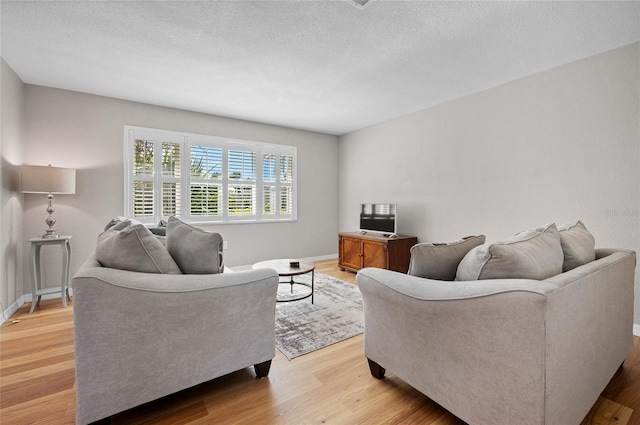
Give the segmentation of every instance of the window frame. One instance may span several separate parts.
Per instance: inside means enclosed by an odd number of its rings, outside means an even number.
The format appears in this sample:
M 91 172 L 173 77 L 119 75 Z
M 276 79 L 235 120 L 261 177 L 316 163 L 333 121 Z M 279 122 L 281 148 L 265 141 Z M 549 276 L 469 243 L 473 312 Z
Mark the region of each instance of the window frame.
M 297 148 L 293 146 L 238 139 L 171 131 L 124 125 L 124 215 L 135 219 L 145 224 L 155 225 L 162 219 L 168 219 L 162 213 L 162 184 L 170 182 L 180 183 L 180 211 L 175 215 L 185 222 L 203 224 L 262 223 L 285 222 L 297 221 Z M 222 149 L 222 167 L 220 179 L 212 179 L 212 183 L 219 182 L 222 192 L 218 199 L 220 215 L 199 216 L 191 214 L 191 184 L 203 183 L 206 178 L 192 178 L 191 173 L 191 146 Z M 235 184 L 250 184 L 254 186 L 254 200 L 255 210 L 253 215 L 235 215 L 229 213 L 229 188 Z M 247 179 L 234 180 L 229 174 L 229 150 L 251 151 L 255 156 L 255 180 Z M 152 141 L 154 145 L 153 162 L 153 175 L 149 177 L 134 177 L 134 158 L 133 149 L 135 140 Z M 134 201 L 133 184 L 136 180 L 153 182 L 153 215 L 145 217 L 135 217 L 134 212 Z M 166 177 L 162 175 L 162 142 L 180 143 L 180 177 Z M 264 214 L 264 194 L 265 186 L 276 186 L 276 198 L 278 203 L 273 214 Z M 264 179 L 264 157 L 265 153 L 276 154 L 275 183 Z M 292 157 L 292 182 L 282 182 L 280 170 L 282 156 Z M 282 213 L 280 191 L 282 187 L 291 187 L 291 214 Z

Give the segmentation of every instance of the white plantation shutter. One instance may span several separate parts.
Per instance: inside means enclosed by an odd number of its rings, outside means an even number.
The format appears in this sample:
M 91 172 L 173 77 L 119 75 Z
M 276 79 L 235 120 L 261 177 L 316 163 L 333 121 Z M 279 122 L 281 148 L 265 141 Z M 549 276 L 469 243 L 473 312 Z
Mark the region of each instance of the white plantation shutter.
M 256 177 L 256 167 L 255 152 L 249 151 L 234 150 L 230 149 L 229 152 L 229 178 L 234 180 L 255 181 Z
M 295 148 L 284 146 L 263 147 L 262 163 L 261 161 L 262 171 L 258 174 L 263 178 L 257 182 L 262 185 L 262 218 L 265 220 L 287 220 L 294 219 L 295 215 Z
M 200 217 L 216 217 L 221 215 L 220 202 L 222 190 L 220 184 L 196 183 L 192 183 L 190 191 L 190 215 Z
M 281 187 L 280 198 L 280 213 L 283 214 L 288 215 L 292 213 L 292 188 L 289 186 Z
M 263 216 L 275 217 L 278 206 L 278 200 L 276 194 L 276 187 L 264 185 L 263 188 Z
M 153 194 L 153 182 L 139 181 L 134 181 L 133 186 L 133 218 L 152 217 L 154 214 L 153 203 L 154 199 Z
M 189 196 L 190 204 L 189 215 L 202 219 L 208 217 L 214 219 L 218 218 L 222 216 L 222 210 L 221 205 L 223 197 L 222 192 L 222 178 L 223 160 L 222 156 L 223 152 L 221 148 L 208 147 L 204 146 L 190 146 L 190 192 Z
M 262 165 L 263 169 L 263 196 L 262 200 L 263 204 L 263 209 L 262 213 L 265 218 L 274 218 L 276 214 L 278 202 L 276 194 L 276 183 L 277 179 L 276 168 L 277 167 L 276 162 L 277 155 L 273 153 L 263 153 L 263 161 Z
M 230 219 L 237 217 L 252 217 L 256 215 L 256 153 L 249 150 L 243 150 L 229 149 L 228 154 L 228 176 L 229 180 L 228 193 L 228 205 L 227 212 Z
M 154 182 L 153 177 L 154 173 L 153 166 L 155 149 L 153 140 L 137 139 L 133 141 L 132 150 L 133 161 L 132 168 L 133 168 L 131 185 L 131 189 L 133 195 L 132 204 L 133 202 L 132 217 L 137 218 L 154 217 Z
M 290 155 L 280 155 L 280 176 L 281 182 L 286 183 L 293 183 L 293 157 Z
M 133 172 L 134 176 L 139 177 L 149 177 L 153 176 L 154 145 L 153 140 L 135 139 L 133 145 L 133 157 L 134 155 Z
M 229 201 L 228 202 L 228 212 L 229 216 L 254 216 L 256 211 L 255 192 L 255 185 L 242 185 L 230 184 L 228 192 Z
M 125 215 L 136 218 L 145 223 L 154 224 L 173 215 L 187 221 L 204 222 L 261 221 L 295 220 L 297 216 L 296 207 L 296 147 L 243 141 L 222 138 L 125 126 L 126 161 L 125 182 Z
M 276 183 L 276 155 L 271 153 L 263 153 L 263 182 Z
M 293 154 L 284 154 L 280 156 L 280 208 L 279 212 L 282 217 L 291 217 L 293 214 L 293 192 L 294 170 L 294 158 Z
M 161 196 L 162 206 L 162 217 L 179 216 L 181 212 L 181 159 L 182 145 L 178 143 L 162 142 L 162 160 L 161 164 L 162 186 L 162 192 Z
M 162 217 L 175 216 L 180 216 L 181 206 L 180 199 L 181 201 L 180 183 L 163 183 L 162 188 Z

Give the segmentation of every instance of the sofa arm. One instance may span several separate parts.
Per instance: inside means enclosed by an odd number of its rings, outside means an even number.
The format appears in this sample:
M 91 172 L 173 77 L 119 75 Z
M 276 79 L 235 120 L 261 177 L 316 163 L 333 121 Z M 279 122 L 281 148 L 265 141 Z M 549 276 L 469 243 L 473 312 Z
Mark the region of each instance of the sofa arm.
M 385 286 L 390 290 L 414 298 L 424 300 L 451 300 L 468 299 L 515 291 L 521 291 L 542 294 L 546 294 L 556 289 L 557 285 L 545 281 L 522 279 L 496 279 L 465 281 L 443 281 L 423 278 L 377 268 L 366 268 L 359 271 L 356 278 L 359 285 L 363 282 L 374 281 L 381 285 Z
M 259 273 L 249 270 L 240 272 L 213 274 L 156 274 L 135 272 L 104 267 L 103 268 L 93 254 L 85 262 L 73 278 L 72 283 L 75 293 L 79 280 L 84 279 L 93 279 L 119 287 L 152 292 L 189 292 L 250 283 L 278 275 L 274 270 L 266 269 Z
M 536 423 L 529 420 L 544 410 L 545 310 L 548 293 L 554 290 L 555 284 L 531 280 L 516 280 L 460 282 L 433 281 L 378 269 L 362 269 L 356 278 L 363 297 L 365 326 L 364 349 L 366 357 L 440 404 L 457 416 L 470 423 Z
M 631 255 L 635 256 L 635 251 L 626 249 L 618 248 L 597 248 L 595 251 L 595 259 L 597 260 L 604 257 L 609 256 L 618 252 L 629 255 Z

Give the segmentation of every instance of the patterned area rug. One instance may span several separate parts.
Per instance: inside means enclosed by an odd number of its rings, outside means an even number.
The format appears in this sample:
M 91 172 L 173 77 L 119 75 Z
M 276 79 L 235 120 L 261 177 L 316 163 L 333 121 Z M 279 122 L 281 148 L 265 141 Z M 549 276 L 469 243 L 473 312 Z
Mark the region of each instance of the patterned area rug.
M 363 333 L 364 328 L 361 295 L 357 286 L 325 274 L 315 271 L 314 305 L 311 304 L 311 298 L 290 302 L 279 302 L 276 306 L 276 346 L 289 360 L 308 353 L 328 346 Z M 291 296 L 291 286 L 286 284 L 280 284 L 278 290 L 278 299 L 283 299 Z M 309 293 L 310 289 L 300 285 L 293 285 L 293 296 Z M 293 277 L 297 281 L 311 283 L 311 273 Z M 280 281 L 285 281 L 284 276 Z

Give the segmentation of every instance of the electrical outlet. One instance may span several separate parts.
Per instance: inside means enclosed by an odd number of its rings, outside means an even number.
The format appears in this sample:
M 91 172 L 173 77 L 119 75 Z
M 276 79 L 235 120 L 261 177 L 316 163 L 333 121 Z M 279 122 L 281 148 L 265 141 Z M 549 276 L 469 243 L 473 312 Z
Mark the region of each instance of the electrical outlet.
M 223 250 L 229 249 L 228 248 L 228 241 L 224 240 L 223 241 Z

